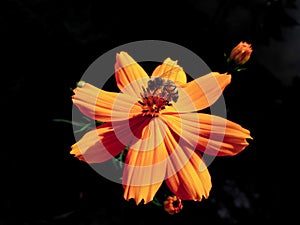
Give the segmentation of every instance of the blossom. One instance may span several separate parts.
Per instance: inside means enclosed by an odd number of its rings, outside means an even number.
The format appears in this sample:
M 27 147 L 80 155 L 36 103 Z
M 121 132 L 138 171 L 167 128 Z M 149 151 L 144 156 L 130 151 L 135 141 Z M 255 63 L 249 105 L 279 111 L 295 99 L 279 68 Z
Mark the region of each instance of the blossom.
M 101 163 L 114 157 L 127 148 L 122 178 L 122 185 L 124 189 L 124 196 L 126 200 L 134 199 L 137 205 L 142 202 L 145 204 L 151 201 L 164 181 L 172 193 L 182 200 L 190 200 L 201 201 L 203 197 L 207 199 L 212 186 L 210 174 L 203 158 L 203 153 L 215 156 L 232 156 L 237 154 L 250 144 L 246 140 L 251 137 L 249 131 L 236 123 L 216 115 L 201 113 L 201 110 L 211 106 L 221 95 L 224 89 L 231 82 L 231 74 L 212 72 L 189 82 L 183 68 L 170 58 L 166 58 L 161 65 L 157 66 L 149 77 L 145 70 L 126 52 L 116 53 L 115 73 L 116 83 L 121 92 L 111 92 L 100 89 L 89 83 L 81 83 L 75 90 L 71 100 L 85 116 L 104 123 L 83 135 L 80 140 L 71 146 L 71 152 L 75 157 L 88 163 Z
M 168 196 L 164 202 L 163 201 L 164 209 L 164 210 L 170 214 L 171 215 L 175 214 L 181 211 L 183 207 L 182 201 L 179 197 L 175 196 Z
M 229 59 L 234 61 L 236 64 L 241 65 L 245 64 L 250 58 L 251 55 L 253 50 L 252 49 L 251 44 L 246 43 L 248 42 L 241 42 L 233 48 L 230 54 Z

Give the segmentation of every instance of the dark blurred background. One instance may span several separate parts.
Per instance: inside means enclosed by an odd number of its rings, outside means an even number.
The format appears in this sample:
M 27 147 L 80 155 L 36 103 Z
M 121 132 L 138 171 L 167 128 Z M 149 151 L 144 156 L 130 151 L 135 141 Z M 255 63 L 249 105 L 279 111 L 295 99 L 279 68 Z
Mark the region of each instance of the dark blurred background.
M 1 67 L 2 119 L 3 144 L 0 162 L 1 185 L 0 208 L 0 225 L 22 224 L 26 225 L 49 224 L 91 225 L 102 224 L 230 224 L 273 224 L 282 218 L 283 204 L 282 200 L 283 186 L 287 185 L 287 168 L 284 163 L 294 157 L 297 135 L 293 128 L 299 126 L 297 104 L 300 92 L 299 74 L 299 2 L 295 0 L 253 0 L 206 0 L 124 2 L 88 0 L 84 1 L 62 0 L 2 0 L 0 4 Z M 252 44 L 253 53 L 245 71 L 233 74 L 232 82 L 223 93 L 228 108 L 227 117 L 250 130 L 254 139 L 246 150 L 234 157 L 216 158 L 209 168 L 212 177 L 213 187 L 209 198 L 201 202 L 185 202 L 183 211 L 172 217 L 153 204 L 138 206 L 131 202 L 124 201 L 122 197 L 122 187 L 102 177 L 86 164 L 79 161 L 69 154 L 70 147 L 75 141 L 71 124 L 54 122 L 56 118 L 71 119 L 72 109 L 71 90 L 92 62 L 110 49 L 129 42 L 150 39 L 164 40 L 184 46 L 199 55 L 213 71 L 225 72 L 225 53 L 229 54 L 230 50 L 242 40 Z

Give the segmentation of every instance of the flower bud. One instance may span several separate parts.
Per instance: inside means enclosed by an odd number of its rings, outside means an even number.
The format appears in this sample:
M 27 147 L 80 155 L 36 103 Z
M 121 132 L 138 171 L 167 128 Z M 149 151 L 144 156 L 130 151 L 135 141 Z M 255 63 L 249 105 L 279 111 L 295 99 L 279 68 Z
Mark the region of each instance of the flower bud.
M 77 84 L 77 87 L 81 88 L 85 85 L 85 81 L 81 81 L 83 80 L 79 81 Z
M 164 206 L 164 210 L 170 214 L 171 215 L 172 215 L 181 211 L 183 207 L 183 206 L 182 202 L 180 198 L 176 196 L 168 196 L 166 200 L 165 200 L 163 204 Z
M 252 49 L 251 44 L 249 44 L 246 42 L 241 42 L 233 48 L 229 57 L 229 59 L 234 61 L 236 64 L 241 65 L 245 64 L 249 59 L 251 55 L 252 51 Z

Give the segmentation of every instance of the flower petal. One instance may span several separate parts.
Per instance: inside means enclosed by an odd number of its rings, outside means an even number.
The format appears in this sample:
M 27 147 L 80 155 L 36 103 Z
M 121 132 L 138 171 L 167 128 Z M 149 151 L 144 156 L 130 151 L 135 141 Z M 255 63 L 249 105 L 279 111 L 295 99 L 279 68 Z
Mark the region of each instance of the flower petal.
M 197 149 L 207 154 L 219 156 L 232 156 L 237 154 L 246 148 L 249 144 L 246 139 L 253 139 L 250 134 L 250 131 L 244 128 L 240 125 L 229 120 L 225 119 L 221 117 L 204 114 L 199 114 L 200 128 L 200 135 L 198 140 Z
M 115 72 L 115 76 L 117 84 L 118 88 L 119 86 L 120 91 L 131 96 L 133 96 L 139 98 L 142 91 L 142 87 L 147 87 L 147 83 L 149 79 L 148 75 L 144 70 L 127 52 L 122 51 L 116 55 Z
M 200 155 L 194 152 L 193 149 L 190 149 L 188 144 L 187 144 L 182 141 L 179 145 L 176 139 L 178 139 L 174 133 L 173 136 L 169 134 L 165 140 L 166 145 L 170 156 L 168 161 L 167 168 L 167 174 L 166 183 L 172 192 L 179 197 L 184 200 L 190 200 L 201 201 L 203 197 L 208 198 L 212 186 L 211 182 L 211 178 L 207 168 L 205 164 L 202 160 Z
M 111 123 L 107 122 L 88 132 L 76 143 L 71 146 L 72 150 L 71 150 L 70 154 L 72 154 L 79 159 L 88 163 L 98 163 L 103 162 L 115 156 L 122 151 L 126 146 L 120 142 L 115 134 L 114 130 Z
M 244 128 L 238 124 L 231 121 L 218 116 L 200 113 L 191 113 L 187 114 L 177 114 L 167 115 L 165 114 L 161 117 L 176 134 L 181 136 L 193 149 L 196 149 L 206 154 L 217 156 L 231 156 L 237 154 L 246 148 L 249 144 L 246 139 L 253 139 L 250 135 L 250 131 Z
M 95 120 L 106 122 L 107 121 L 111 121 L 124 120 L 132 117 L 141 113 L 141 109 L 137 102 L 136 98 L 121 93 L 109 92 L 100 89 L 86 82 L 82 87 L 77 87 L 74 91 L 75 94 L 71 97 L 73 102 L 79 109 L 83 114 Z
M 227 74 L 221 74 L 217 72 L 212 72 L 208 74 L 200 77 L 182 86 L 182 88 L 178 88 L 178 97 L 179 95 L 178 101 L 174 105 L 177 110 L 181 112 L 202 110 L 210 106 L 217 101 L 220 96 L 221 96 L 224 89 L 231 81 L 231 75 Z
M 165 177 L 166 166 L 168 155 L 163 140 L 165 135 L 166 129 L 166 125 L 158 118 L 153 118 L 149 123 L 149 130 L 151 133 L 147 139 L 141 139 L 129 148 L 126 158 L 126 163 L 124 168 L 123 177 L 124 197 L 127 201 L 132 198 L 135 200 L 136 204 L 139 204 L 143 199 L 145 204 L 151 201 L 161 185 Z
M 175 61 L 174 61 L 169 58 L 168 58 L 164 60 L 164 62 L 160 66 L 156 67 L 151 76 L 151 78 L 154 77 L 159 77 L 167 79 L 172 81 L 179 85 L 185 84 L 187 82 L 187 78 L 185 73 L 183 69 L 177 64 L 177 60 Z

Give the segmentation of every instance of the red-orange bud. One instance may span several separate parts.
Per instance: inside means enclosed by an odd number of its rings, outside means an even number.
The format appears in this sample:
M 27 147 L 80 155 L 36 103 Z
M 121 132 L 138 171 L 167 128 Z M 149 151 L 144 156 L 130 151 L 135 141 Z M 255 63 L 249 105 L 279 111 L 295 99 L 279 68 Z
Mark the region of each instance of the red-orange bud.
M 163 204 L 164 204 L 164 210 L 166 211 L 171 215 L 172 215 L 181 211 L 183 207 L 183 206 L 182 202 L 180 198 L 176 196 L 168 196 L 166 200 L 165 200 Z
M 229 59 L 234 61 L 236 64 L 241 65 L 245 64 L 250 58 L 252 51 L 253 51 L 251 45 L 246 42 L 241 42 L 233 48 L 229 57 Z

